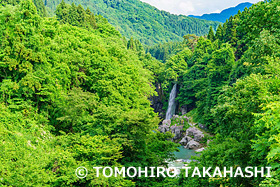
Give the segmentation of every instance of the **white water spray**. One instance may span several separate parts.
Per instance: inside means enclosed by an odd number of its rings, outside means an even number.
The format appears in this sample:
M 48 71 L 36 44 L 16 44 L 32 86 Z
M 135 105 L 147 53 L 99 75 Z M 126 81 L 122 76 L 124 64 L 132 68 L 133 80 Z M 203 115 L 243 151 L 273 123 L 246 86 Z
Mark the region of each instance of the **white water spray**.
M 166 114 L 166 119 L 171 119 L 174 114 L 175 114 L 176 104 L 175 100 L 176 96 L 177 84 L 174 84 L 174 85 L 170 94 L 169 100 L 168 107 Z

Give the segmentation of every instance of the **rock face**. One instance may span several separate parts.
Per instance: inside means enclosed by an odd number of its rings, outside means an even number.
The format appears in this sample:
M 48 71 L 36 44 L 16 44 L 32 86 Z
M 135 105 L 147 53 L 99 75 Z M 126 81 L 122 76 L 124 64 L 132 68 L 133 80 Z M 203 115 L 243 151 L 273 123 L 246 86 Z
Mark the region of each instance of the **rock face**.
M 195 141 L 196 141 L 200 142 L 204 137 L 204 136 L 203 132 L 198 129 L 195 127 L 190 127 L 190 128 L 186 130 L 186 135 L 189 136 L 193 136 Z
M 178 142 L 176 141 L 180 140 L 179 143 L 185 147 L 187 149 L 196 149 L 198 153 L 204 150 L 199 142 L 201 142 L 205 136 L 204 136 L 203 132 L 194 126 L 195 124 L 191 124 L 190 122 L 190 118 L 185 116 L 183 116 L 173 115 L 172 119 L 166 120 L 164 120 L 160 126 L 158 128 L 161 133 L 165 133 L 169 131 L 173 134 L 174 134 L 174 136 L 171 140 Z M 183 128 L 185 123 L 189 124 L 192 127 L 189 127 L 186 131 L 186 133 L 184 133 Z M 201 129 L 201 127 L 206 128 L 202 124 L 198 124 Z M 172 125 L 170 124 L 175 122 L 177 124 L 170 126 Z
M 164 124 L 164 125 L 159 126 L 159 128 L 158 128 L 161 133 L 165 133 L 169 131 L 170 130 L 169 126 Z
M 204 138 L 204 134 L 202 132 L 201 134 L 199 133 L 194 135 L 194 140 L 199 142 Z
M 158 130 L 162 133 L 167 133 L 165 132 L 171 131 L 171 133 L 175 135 L 173 138 L 173 140 L 177 140 L 181 138 L 183 131 L 183 126 L 179 126 L 175 125 L 170 127 L 170 125 L 166 125 L 166 123 L 164 124 L 159 126 Z
M 171 119 L 163 120 L 162 125 L 160 125 L 158 129 L 161 133 L 165 133 L 169 131 L 171 131 L 171 133 L 175 135 L 172 140 L 180 140 L 178 139 L 182 138 L 183 133 L 183 129 L 184 123 L 189 121 L 189 119 L 188 117 L 184 117 L 176 115 L 173 115 L 172 120 L 173 120 L 177 123 L 175 125 L 171 126 Z
M 159 117 L 163 118 L 165 117 L 164 115 L 165 111 L 163 109 L 163 91 L 160 83 L 156 83 L 155 85 L 156 89 L 156 91 L 158 94 L 158 96 L 153 96 L 149 99 L 151 102 L 151 106 L 154 110 L 154 112 L 159 114 Z
M 188 142 L 192 140 L 192 138 L 188 136 L 184 136 L 186 137 L 183 137 L 181 141 L 179 143 L 184 146 L 186 146 Z
M 199 143 L 204 137 L 204 136 L 203 132 L 198 129 L 195 127 L 192 126 L 186 130 L 186 134 L 185 137 L 183 137 L 179 143 L 185 147 L 185 148 L 190 149 L 197 149 L 201 147 L 200 143 Z M 200 151 L 202 151 L 201 149 Z
M 173 134 L 175 134 L 175 137 L 174 135 L 173 140 L 181 139 L 179 138 L 182 136 L 183 126 L 179 126 L 175 125 L 176 126 L 171 126 L 171 128 L 170 129 Z
M 193 140 L 189 141 L 185 147 L 185 148 L 190 149 L 195 149 L 200 147 L 200 144 L 197 142 Z
M 180 109 L 182 115 L 185 115 L 187 112 L 187 106 L 181 106 Z
M 162 125 L 166 125 L 170 126 L 171 124 L 171 120 L 169 119 L 167 120 L 163 120 Z
M 179 139 L 181 136 L 181 130 L 179 129 L 175 129 L 174 134 L 176 135 L 172 138 L 175 140 Z

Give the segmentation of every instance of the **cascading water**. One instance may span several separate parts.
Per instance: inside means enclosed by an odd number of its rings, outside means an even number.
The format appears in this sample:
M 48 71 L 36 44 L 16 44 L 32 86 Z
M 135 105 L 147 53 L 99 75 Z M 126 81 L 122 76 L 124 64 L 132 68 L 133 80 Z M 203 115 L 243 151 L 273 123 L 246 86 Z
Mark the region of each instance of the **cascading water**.
M 176 104 L 175 100 L 176 96 L 177 84 L 174 84 L 174 85 L 170 94 L 168 106 L 168 109 L 166 113 L 166 119 L 171 119 L 174 114 L 175 114 Z
M 180 152 L 178 152 L 174 153 L 177 158 L 177 160 L 175 161 L 168 161 L 167 159 L 168 167 L 174 167 L 176 168 L 175 172 L 178 177 L 181 171 L 180 170 L 185 166 L 185 162 L 191 162 L 190 158 L 192 155 L 196 155 L 194 150 L 185 149 L 182 145 L 181 147 L 179 147 Z M 174 84 L 174 85 L 171 91 L 168 104 L 168 108 L 166 114 L 166 120 L 170 120 L 175 113 L 176 107 L 176 100 L 177 88 L 177 84 Z

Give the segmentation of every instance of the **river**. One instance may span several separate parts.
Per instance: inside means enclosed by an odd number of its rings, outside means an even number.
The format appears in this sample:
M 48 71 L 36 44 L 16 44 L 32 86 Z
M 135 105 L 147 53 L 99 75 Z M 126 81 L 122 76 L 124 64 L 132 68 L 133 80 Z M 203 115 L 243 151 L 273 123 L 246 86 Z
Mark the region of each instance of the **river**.
M 168 166 L 171 167 L 181 168 L 183 167 L 185 162 L 191 162 L 191 156 L 195 156 L 197 155 L 195 151 L 194 150 L 186 149 L 182 146 L 181 146 L 177 148 L 181 151 L 179 152 L 174 152 L 174 153 L 176 160 L 171 162 L 169 162 Z

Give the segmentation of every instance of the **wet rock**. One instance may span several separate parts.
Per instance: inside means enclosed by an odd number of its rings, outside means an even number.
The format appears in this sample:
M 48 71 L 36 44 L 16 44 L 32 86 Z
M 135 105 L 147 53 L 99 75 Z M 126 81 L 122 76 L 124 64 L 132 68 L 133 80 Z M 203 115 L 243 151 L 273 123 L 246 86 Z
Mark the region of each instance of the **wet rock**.
M 169 131 L 170 130 L 169 126 L 165 125 L 160 125 L 158 129 L 161 133 L 165 133 Z
M 201 152 L 205 150 L 205 148 L 199 148 L 201 149 L 197 149 L 196 152 Z
M 173 140 L 176 140 L 181 138 L 182 134 L 183 126 L 179 126 L 175 125 L 176 126 L 172 126 L 170 127 L 171 133 L 175 135 L 173 138 Z
M 167 120 L 165 120 L 161 123 L 164 125 L 170 126 L 171 124 L 171 120 L 169 119 Z
M 179 109 L 181 110 L 181 114 L 184 115 L 187 113 L 187 106 L 183 106 Z
M 181 118 L 177 115 L 173 115 L 172 119 L 176 119 Z
M 198 142 L 199 142 L 204 138 L 204 134 L 199 132 L 200 133 L 196 133 L 194 136 L 194 140 Z
M 183 162 L 183 159 L 178 159 L 176 160 L 174 161 L 176 162 Z
M 200 144 L 197 142 L 193 140 L 191 140 L 191 141 L 187 143 L 187 145 L 183 148 L 191 149 L 195 149 L 200 147 Z
M 188 142 L 192 140 L 192 138 L 188 136 L 184 136 L 186 137 L 183 137 L 181 141 L 179 143 L 184 146 L 186 146 Z
M 186 135 L 189 136 L 193 136 L 195 141 L 196 141 L 200 142 L 204 137 L 204 136 L 203 132 L 198 129 L 195 127 L 191 127 L 186 130 Z
M 180 139 L 181 135 L 181 130 L 179 129 L 175 129 L 175 134 L 174 132 L 175 136 L 172 138 L 175 140 Z

